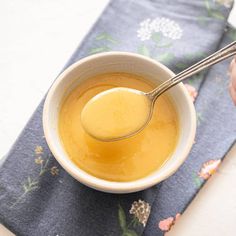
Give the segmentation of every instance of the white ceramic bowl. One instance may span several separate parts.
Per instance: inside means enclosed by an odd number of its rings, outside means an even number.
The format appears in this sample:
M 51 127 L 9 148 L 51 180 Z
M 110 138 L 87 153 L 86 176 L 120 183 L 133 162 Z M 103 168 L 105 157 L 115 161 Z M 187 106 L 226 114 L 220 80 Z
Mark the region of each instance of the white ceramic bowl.
M 143 56 L 131 53 L 123 52 L 108 52 L 87 57 L 75 63 L 65 70 L 56 80 L 49 91 L 44 105 L 43 118 L 43 126 L 46 139 L 50 149 L 57 160 L 67 172 L 80 182 L 90 187 L 101 191 L 113 193 L 126 193 L 139 191 L 152 186 L 162 181 L 172 175 L 186 159 L 194 141 L 196 126 L 196 116 L 194 106 L 188 93 L 182 83 L 175 86 L 167 92 L 175 105 L 179 117 L 180 127 L 180 133 L 178 143 L 175 150 L 170 158 L 163 167 L 150 175 L 136 181 L 124 182 L 113 182 L 97 178 L 87 173 L 75 165 L 70 159 L 64 149 L 59 137 L 58 130 L 58 114 L 60 110 L 61 101 L 65 98 L 75 86 L 90 77 L 99 74 L 109 72 L 125 72 L 138 74 L 156 83 L 169 79 L 174 73 L 163 65 L 153 60 Z

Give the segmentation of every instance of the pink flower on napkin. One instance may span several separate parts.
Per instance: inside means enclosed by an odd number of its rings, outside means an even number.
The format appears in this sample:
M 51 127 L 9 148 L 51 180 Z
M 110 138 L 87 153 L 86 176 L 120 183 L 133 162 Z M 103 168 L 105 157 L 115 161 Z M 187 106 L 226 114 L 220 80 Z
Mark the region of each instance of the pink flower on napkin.
M 188 84 L 184 84 L 189 93 L 189 94 L 191 97 L 193 102 L 194 102 L 198 94 L 197 90 L 192 86 Z
M 204 163 L 201 169 L 198 174 L 199 176 L 200 177 L 206 180 L 215 173 L 221 162 L 220 158 L 219 160 L 210 160 Z
M 162 231 L 167 232 L 171 229 L 171 227 L 175 224 L 176 220 L 178 220 L 181 215 L 180 213 L 177 213 L 175 217 L 171 217 L 164 219 L 159 222 L 158 226 Z

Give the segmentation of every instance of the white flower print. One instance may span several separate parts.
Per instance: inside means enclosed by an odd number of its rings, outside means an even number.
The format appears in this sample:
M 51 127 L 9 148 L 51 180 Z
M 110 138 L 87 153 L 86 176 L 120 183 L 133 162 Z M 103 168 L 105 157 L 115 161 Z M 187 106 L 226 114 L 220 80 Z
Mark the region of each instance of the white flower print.
M 137 35 L 142 41 L 149 40 L 152 34 L 152 30 L 150 26 L 151 18 L 150 20 L 149 18 L 145 20 L 140 23 L 140 29 L 137 31 Z
M 160 18 L 158 17 L 152 20 L 150 18 L 146 19 L 140 23 L 140 27 L 137 31 L 137 37 L 140 38 L 141 41 L 149 40 L 151 37 L 153 33 L 158 33 L 158 32 L 162 33 L 165 37 L 175 40 L 179 39 L 182 37 L 183 31 L 179 25 L 179 24 L 174 21 L 169 19 L 169 18 L 162 17 Z
M 139 199 L 138 201 L 134 201 L 132 204 L 131 208 L 129 212 L 135 216 L 141 224 L 145 227 L 149 216 L 150 214 L 151 207 L 150 207 L 149 203 L 148 203 L 144 201 Z

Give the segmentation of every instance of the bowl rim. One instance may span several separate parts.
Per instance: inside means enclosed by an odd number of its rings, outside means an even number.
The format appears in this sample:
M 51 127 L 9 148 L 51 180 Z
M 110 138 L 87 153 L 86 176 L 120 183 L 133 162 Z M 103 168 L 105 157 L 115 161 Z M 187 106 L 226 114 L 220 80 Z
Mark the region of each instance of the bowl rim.
M 72 176 L 77 180 L 85 185 L 100 191 L 112 193 L 127 193 L 140 191 L 155 185 L 155 184 L 159 183 L 170 176 L 176 172 L 186 159 L 189 153 L 194 142 L 196 131 L 196 115 L 195 108 L 190 96 L 185 87 L 181 82 L 175 86 L 179 88 L 185 97 L 187 109 L 190 113 L 190 120 L 189 120 L 191 129 L 189 131 L 189 136 L 186 142 L 185 148 L 183 150 L 174 167 L 168 169 L 159 176 L 158 177 L 158 172 L 150 176 L 146 176 L 140 179 L 134 181 L 124 182 L 118 182 L 110 181 L 98 178 L 84 171 L 77 166 L 67 157 L 61 157 L 62 153 L 59 152 L 57 146 L 54 142 L 50 137 L 51 126 L 49 122 L 50 110 L 50 104 L 56 90 L 58 86 L 64 78 L 80 65 L 89 61 L 103 57 L 116 56 L 126 56 L 140 59 L 148 62 L 157 66 L 171 76 L 175 75 L 171 70 L 164 65 L 158 62 L 153 59 L 135 53 L 127 52 L 114 51 L 110 52 L 106 52 L 88 56 L 84 58 L 79 60 L 71 65 L 62 72 L 56 79 L 51 86 L 49 90 L 44 103 L 42 121 L 43 119 L 43 127 L 45 138 L 50 149 L 56 159 L 63 168 Z

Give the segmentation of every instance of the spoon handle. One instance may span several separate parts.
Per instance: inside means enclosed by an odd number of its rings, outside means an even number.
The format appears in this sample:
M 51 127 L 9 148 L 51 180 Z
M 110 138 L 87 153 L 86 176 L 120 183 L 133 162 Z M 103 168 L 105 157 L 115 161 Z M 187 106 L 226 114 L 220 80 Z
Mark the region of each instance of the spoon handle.
M 154 101 L 155 101 L 157 97 L 170 88 L 182 81 L 199 72 L 208 67 L 217 63 L 234 55 L 236 55 L 236 41 L 235 41 L 221 49 L 202 60 L 191 66 L 163 83 L 155 89 L 148 93 L 147 95 Z

